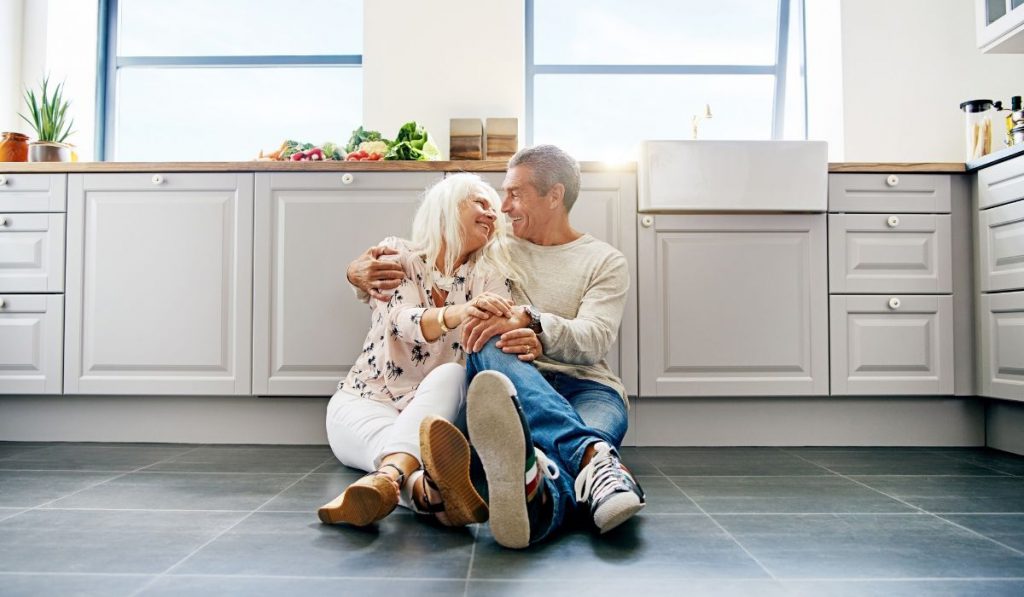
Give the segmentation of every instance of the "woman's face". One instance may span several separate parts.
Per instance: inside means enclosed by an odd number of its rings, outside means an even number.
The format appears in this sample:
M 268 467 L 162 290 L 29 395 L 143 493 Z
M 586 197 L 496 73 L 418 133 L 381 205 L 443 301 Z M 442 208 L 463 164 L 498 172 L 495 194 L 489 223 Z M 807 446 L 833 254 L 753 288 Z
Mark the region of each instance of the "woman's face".
M 478 195 L 472 195 L 459 204 L 459 215 L 462 238 L 463 252 L 467 254 L 477 251 L 485 245 L 492 237 L 495 231 L 496 213 L 486 198 Z

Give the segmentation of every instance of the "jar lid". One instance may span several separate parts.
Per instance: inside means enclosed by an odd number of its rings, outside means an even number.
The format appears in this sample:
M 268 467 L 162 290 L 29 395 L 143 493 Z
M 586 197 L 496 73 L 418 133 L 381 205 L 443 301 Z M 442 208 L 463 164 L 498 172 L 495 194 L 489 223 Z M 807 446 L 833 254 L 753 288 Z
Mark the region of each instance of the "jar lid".
M 992 108 L 993 104 L 992 100 L 988 99 L 976 99 L 967 101 L 960 103 L 960 109 L 968 113 L 984 112 Z

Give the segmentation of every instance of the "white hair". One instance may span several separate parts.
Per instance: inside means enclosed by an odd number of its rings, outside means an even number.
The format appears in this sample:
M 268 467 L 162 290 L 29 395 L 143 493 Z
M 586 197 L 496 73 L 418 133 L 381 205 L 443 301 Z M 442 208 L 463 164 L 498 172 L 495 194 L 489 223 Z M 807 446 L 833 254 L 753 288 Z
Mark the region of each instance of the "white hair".
M 504 215 L 500 210 L 500 199 L 495 189 L 474 174 L 458 173 L 446 177 L 427 190 L 414 218 L 411 240 L 415 253 L 424 257 L 429 266 L 436 263 L 441 251 L 441 244 L 445 245 L 443 275 L 453 275 L 455 263 L 462 251 L 463 241 L 459 217 L 459 208 L 462 203 L 476 197 L 484 199 L 495 213 L 494 231 L 487 243 L 467 258 L 475 267 L 496 276 L 501 276 L 517 283 L 524 278 L 521 271 L 512 260 L 509 245 L 508 224 Z

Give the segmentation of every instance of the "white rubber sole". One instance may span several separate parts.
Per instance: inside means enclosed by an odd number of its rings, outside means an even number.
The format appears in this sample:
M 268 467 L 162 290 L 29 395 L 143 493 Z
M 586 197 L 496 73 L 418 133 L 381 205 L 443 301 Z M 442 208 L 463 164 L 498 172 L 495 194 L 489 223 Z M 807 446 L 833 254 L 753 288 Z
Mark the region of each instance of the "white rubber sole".
M 475 376 L 467 392 L 467 422 L 470 440 L 477 452 L 486 474 L 489 495 L 490 527 L 495 540 L 504 547 L 522 549 L 529 545 L 530 529 L 525 492 L 525 439 L 517 410 L 509 396 L 514 393 L 514 388 L 504 375 L 491 371 L 484 371 Z
M 625 492 L 611 498 L 595 513 L 594 523 L 601 534 L 605 533 L 617 527 L 631 518 L 645 506 L 633 492 Z

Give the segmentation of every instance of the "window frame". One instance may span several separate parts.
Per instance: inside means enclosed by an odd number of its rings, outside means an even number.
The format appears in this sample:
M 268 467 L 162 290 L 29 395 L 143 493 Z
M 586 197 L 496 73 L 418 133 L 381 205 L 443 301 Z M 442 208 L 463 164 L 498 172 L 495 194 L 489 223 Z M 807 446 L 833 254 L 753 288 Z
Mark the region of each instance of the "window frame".
M 804 74 L 803 97 L 803 126 L 805 139 L 807 134 L 806 35 L 806 19 L 802 4 L 805 0 L 779 0 L 779 17 L 777 23 L 777 35 L 776 60 L 773 65 L 705 65 L 683 64 L 658 65 L 646 64 L 609 65 L 575 64 L 539 64 L 535 62 L 534 0 L 525 0 L 525 88 L 526 146 L 534 145 L 535 109 L 535 79 L 536 75 L 596 74 L 635 75 L 772 75 L 775 79 L 772 113 L 772 140 L 781 139 L 785 128 L 785 100 L 789 54 L 791 3 L 800 3 L 800 31 L 796 32 L 803 39 L 800 48 L 801 70 Z
M 119 69 L 145 67 L 175 68 L 184 67 L 216 67 L 257 68 L 335 66 L 362 67 L 362 54 L 354 55 L 259 55 L 225 56 L 202 55 L 196 56 L 144 56 L 118 57 L 117 29 L 119 0 L 99 0 L 99 19 L 97 72 L 96 131 L 95 154 L 99 160 L 106 161 L 114 155 L 114 148 L 116 113 L 116 83 Z

